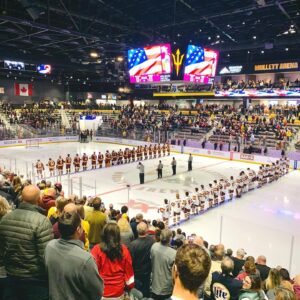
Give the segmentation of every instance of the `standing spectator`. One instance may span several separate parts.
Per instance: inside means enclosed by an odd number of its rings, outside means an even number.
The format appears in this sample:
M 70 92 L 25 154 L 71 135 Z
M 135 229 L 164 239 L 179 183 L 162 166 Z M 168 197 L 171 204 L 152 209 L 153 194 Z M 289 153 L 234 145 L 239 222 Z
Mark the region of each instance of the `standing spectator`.
M 221 273 L 215 271 L 212 275 L 211 288 L 211 299 L 219 299 L 217 300 L 224 299 L 237 300 L 238 296 L 243 284 L 242 282 L 238 280 L 233 278 L 232 273 L 234 265 L 233 261 L 229 257 L 225 257 L 222 262 L 221 267 Z
M 40 198 L 40 191 L 36 186 L 28 185 L 22 190 L 22 202 L 17 209 L 3 217 L 0 224 L 0 255 L 3 259 L 8 277 L 7 287 L 6 291 L 9 299 L 36 300 L 48 299 L 48 284 L 46 279 L 46 275 L 44 263 L 44 251 L 47 244 L 53 237 L 51 222 L 41 213 L 41 209 L 38 205 Z M 16 236 L 18 241 L 16 244 Z
M 177 163 L 175 158 L 174 156 L 171 163 L 172 169 L 172 175 L 176 175 L 176 167 Z
M 92 249 L 94 245 L 99 243 L 101 241 L 101 237 L 102 231 L 106 223 L 106 215 L 102 212 L 100 211 L 101 205 L 102 200 L 98 197 L 95 197 L 92 202 L 92 205 L 94 209 L 94 211 L 86 215 L 85 220 L 89 222 L 90 226 L 90 229 L 88 237 L 90 245 L 90 249 Z
M 58 227 L 61 235 L 60 239 L 49 242 L 45 250 L 45 262 L 48 274 L 49 284 L 49 293 L 50 299 L 69 299 L 96 300 L 102 297 L 103 291 L 103 282 L 98 273 L 96 264 L 91 254 L 84 250 L 84 244 L 79 240 L 83 230 L 81 226 L 81 219 L 79 215 L 75 210 L 71 212 L 63 212 L 58 221 Z
M 266 295 L 262 289 L 262 284 L 261 279 L 259 274 L 251 274 L 253 275 L 246 276 L 243 281 L 243 286 L 238 299 L 241 300 L 248 300 L 250 299 L 255 300 L 259 300 L 266 299 Z
M 190 152 L 188 160 L 188 171 L 192 171 L 192 166 L 193 158 Z
M 0 256 L 0 299 L 3 299 L 4 292 L 5 286 L 7 279 L 7 274 L 1 255 Z M 11 208 L 8 202 L 4 197 L 0 196 L 0 221 L 7 213 L 11 212 Z
M 271 300 L 275 299 L 276 293 L 276 289 L 281 286 L 281 279 L 280 274 L 278 269 L 273 268 L 271 269 L 270 269 L 268 277 L 265 282 L 265 287 L 267 292 L 267 296 L 269 300 Z
M 177 252 L 174 265 L 172 271 L 173 279 L 174 283 L 174 287 L 172 295 L 172 299 L 193 300 L 198 300 L 198 291 L 199 287 L 203 284 L 208 275 L 210 269 L 211 263 L 210 257 L 206 251 L 201 247 L 195 244 L 187 244 L 180 247 Z
M 289 270 L 287 270 L 283 268 L 282 267 L 279 271 L 281 279 L 281 285 L 282 287 L 290 290 L 293 291 L 293 286 L 291 282 L 292 282 L 291 277 L 290 279 L 290 275 L 288 271 Z
M 135 218 L 131 221 L 130 225 L 132 229 L 134 236 L 135 239 L 138 238 L 137 225 L 141 222 L 143 221 L 143 214 L 139 213 L 138 213 Z
M 256 267 L 260 274 L 262 281 L 265 281 L 267 278 L 269 274 L 270 269 L 271 268 L 266 265 L 267 261 L 265 256 L 261 255 L 257 258 L 256 265 Z
M 246 261 L 244 265 L 244 272 L 239 273 L 237 277 L 235 278 L 241 281 L 243 281 L 245 277 L 250 275 L 258 273 L 259 274 L 256 269 L 256 267 L 254 261 L 253 261 L 249 260 L 251 261 Z
M 139 162 L 137 167 L 139 170 L 139 174 L 140 184 L 144 184 L 144 164 L 143 166 L 142 162 Z
M 127 219 L 128 218 L 121 217 L 117 223 L 118 227 L 119 226 L 121 238 L 121 243 L 125 245 L 127 246 L 125 247 L 129 247 L 130 242 L 134 240 L 134 237 L 132 229 Z
M 142 292 L 144 297 L 150 297 L 150 287 L 151 267 L 151 263 L 150 252 L 151 248 L 154 243 L 154 239 L 147 234 L 148 230 L 147 224 L 141 221 L 137 226 L 138 238 L 130 243 L 129 249 L 132 257 L 133 267 L 134 272 L 135 276 L 135 286 L 138 290 Z
M 232 273 L 235 278 L 242 270 L 245 263 L 245 262 L 244 258 L 247 253 L 246 253 L 244 249 L 241 248 L 237 250 L 236 255 L 235 257 L 232 257 L 232 259 L 234 263 L 234 269 Z
M 294 292 L 290 291 L 291 290 L 284 288 L 280 287 L 276 289 L 275 294 L 275 300 L 297 300 L 295 295 Z
M 160 159 L 158 166 L 157 165 L 157 169 L 158 179 L 162 178 L 162 175 L 163 165 Z
M 300 274 L 299 274 L 295 276 L 294 281 L 293 289 L 295 294 L 297 298 L 297 300 L 300 300 Z
M 126 246 L 121 244 L 121 240 L 120 231 L 118 225 L 114 223 L 108 223 L 103 230 L 103 240 L 93 248 L 91 252 L 95 259 L 99 273 L 104 282 L 104 291 L 103 296 L 107 298 L 114 298 L 121 299 L 125 291 L 125 287 L 131 290 L 134 286 L 134 276 L 131 256 Z M 100 299 L 102 295 L 98 295 Z
M 172 269 L 176 255 L 176 251 L 170 247 L 170 243 L 172 236 L 172 232 L 165 229 L 161 231 L 160 237 L 160 241 L 154 244 L 151 249 L 152 271 L 152 298 L 156 300 L 162 300 L 167 299 L 171 296 L 173 288 L 172 273 Z

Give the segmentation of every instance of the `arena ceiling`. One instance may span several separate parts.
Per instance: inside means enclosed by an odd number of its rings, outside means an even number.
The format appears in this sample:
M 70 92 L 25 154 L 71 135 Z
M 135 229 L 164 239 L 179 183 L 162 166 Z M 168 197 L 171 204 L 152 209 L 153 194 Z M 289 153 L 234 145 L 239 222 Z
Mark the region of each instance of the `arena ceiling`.
M 62 72 L 96 72 L 101 77 L 106 76 L 107 80 L 123 80 L 126 64 L 126 50 L 133 47 L 157 43 L 169 42 L 176 47 L 192 43 L 214 48 L 220 51 L 223 61 L 234 62 L 244 62 L 254 60 L 263 60 L 267 57 L 276 59 L 299 57 L 300 35 L 300 0 L 294 0 L 110 0 L 0 0 L 0 59 L 19 59 L 34 63 L 49 63 L 56 64 Z M 95 52 L 99 57 L 91 57 L 91 52 Z M 117 61 L 124 57 L 124 61 Z

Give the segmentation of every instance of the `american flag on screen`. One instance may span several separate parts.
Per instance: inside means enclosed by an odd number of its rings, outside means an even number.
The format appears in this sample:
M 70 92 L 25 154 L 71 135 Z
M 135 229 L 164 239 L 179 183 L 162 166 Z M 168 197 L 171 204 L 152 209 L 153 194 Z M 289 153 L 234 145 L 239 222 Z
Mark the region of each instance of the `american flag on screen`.
M 147 74 L 147 75 L 160 74 L 162 73 L 161 49 L 160 46 L 153 46 L 149 47 L 132 49 L 128 51 L 128 63 L 130 76 L 135 76 Z
M 188 48 L 186 57 L 185 68 L 185 74 L 189 74 L 196 75 L 212 77 L 215 76 L 215 73 L 217 61 L 217 54 L 215 51 L 192 45 L 189 45 Z

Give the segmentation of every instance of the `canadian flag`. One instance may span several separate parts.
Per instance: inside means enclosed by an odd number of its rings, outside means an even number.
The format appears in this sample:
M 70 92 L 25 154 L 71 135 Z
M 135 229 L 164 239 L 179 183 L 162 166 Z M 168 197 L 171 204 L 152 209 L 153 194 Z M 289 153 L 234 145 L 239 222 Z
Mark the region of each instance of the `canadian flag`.
M 22 84 L 16 83 L 15 86 L 15 95 L 18 96 L 32 96 L 32 84 Z

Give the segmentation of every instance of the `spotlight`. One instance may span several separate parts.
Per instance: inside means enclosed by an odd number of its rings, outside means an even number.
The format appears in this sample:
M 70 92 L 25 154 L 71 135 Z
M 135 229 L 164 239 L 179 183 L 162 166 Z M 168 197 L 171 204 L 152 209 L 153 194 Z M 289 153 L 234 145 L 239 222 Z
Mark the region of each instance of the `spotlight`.
M 257 37 L 255 36 L 253 36 L 254 41 Z
M 94 58 L 98 58 L 98 53 L 96 51 L 92 51 L 90 54 L 91 57 Z
M 118 56 L 117 59 L 118 62 L 121 62 L 125 59 L 121 56 Z

